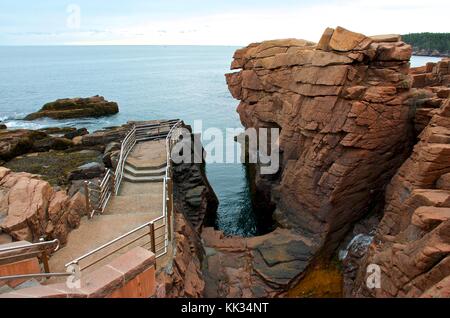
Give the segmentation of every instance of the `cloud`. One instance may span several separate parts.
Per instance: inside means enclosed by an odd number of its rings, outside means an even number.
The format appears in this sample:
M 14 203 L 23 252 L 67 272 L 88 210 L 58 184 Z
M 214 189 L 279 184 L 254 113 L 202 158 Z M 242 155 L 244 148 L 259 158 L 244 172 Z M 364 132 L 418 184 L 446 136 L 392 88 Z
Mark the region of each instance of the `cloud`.
M 122 20 L 115 17 L 108 18 L 107 13 L 102 13 L 101 19 L 82 20 L 81 29 L 76 32 L 62 32 L 43 34 L 31 34 L 22 36 L 24 41 L 30 38 L 40 38 L 39 44 L 47 42 L 70 44 L 179 44 L 234 45 L 245 45 L 252 42 L 270 39 L 294 37 L 317 41 L 325 28 L 339 25 L 354 31 L 369 35 L 385 33 L 436 32 L 448 32 L 448 14 L 450 7 L 448 0 L 401 0 L 397 1 L 385 0 L 348 0 L 344 1 L 283 7 L 281 0 L 279 9 L 269 10 L 263 6 L 245 10 L 237 10 L 230 4 L 230 10 L 219 14 L 208 14 L 188 16 L 181 18 L 146 18 L 144 13 L 140 17 L 124 16 Z

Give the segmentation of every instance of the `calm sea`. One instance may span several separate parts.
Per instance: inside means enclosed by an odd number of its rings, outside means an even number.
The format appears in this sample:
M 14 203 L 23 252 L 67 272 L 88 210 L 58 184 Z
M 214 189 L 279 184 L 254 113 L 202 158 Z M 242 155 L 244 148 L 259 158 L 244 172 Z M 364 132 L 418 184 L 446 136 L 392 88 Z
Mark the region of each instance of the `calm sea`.
M 37 128 L 53 126 L 63 126 L 85 127 L 92 131 L 105 127 L 123 124 L 129 120 L 169 119 L 180 118 L 189 124 L 198 119 L 203 121 L 203 128 L 216 127 L 221 129 L 241 127 L 238 116 L 235 110 L 238 102 L 232 98 L 227 88 L 224 76 L 229 70 L 231 59 L 236 47 L 178 46 L 99 46 L 79 47 L 0 47 L 0 121 L 4 121 L 9 128 Z M 251 235 L 258 233 L 249 197 L 249 190 L 243 166 L 236 164 L 207 164 L 208 177 L 220 201 L 217 224 L 228 234 Z M 109 118 L 59 121 L 46 119 L 33 122 L 19 120 L 26 114 L 37 110 L 45 103 L 59 98 L 92 96 L 98 94 L 119 103 L 120 113 Z M 439 58 L 413 57 L 412 66 L 419 66 Z

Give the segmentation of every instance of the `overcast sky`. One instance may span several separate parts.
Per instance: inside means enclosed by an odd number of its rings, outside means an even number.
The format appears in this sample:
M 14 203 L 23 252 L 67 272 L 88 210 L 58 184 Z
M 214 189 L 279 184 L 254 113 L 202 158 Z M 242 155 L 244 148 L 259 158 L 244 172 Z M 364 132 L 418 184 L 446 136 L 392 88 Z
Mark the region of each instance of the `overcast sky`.
M 450 32 L 449 26 L 450 0 L 346 0 L 342 1 L 260 0 L 74 0 L 0 0 L 0 45 L 135 44 L 226 45 L 245 45 L 252 42 L 270 39 L 294 37 L 317 41 L 325 28 L 339 25 L 351 30 L 370 35 L 386 33 L 435 32 Z

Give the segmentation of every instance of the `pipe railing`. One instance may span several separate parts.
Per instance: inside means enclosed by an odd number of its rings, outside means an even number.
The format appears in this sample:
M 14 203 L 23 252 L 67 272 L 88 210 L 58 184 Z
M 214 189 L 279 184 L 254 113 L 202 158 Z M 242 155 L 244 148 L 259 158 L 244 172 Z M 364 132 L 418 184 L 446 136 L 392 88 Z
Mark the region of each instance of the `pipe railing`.
M 0 264 L 5 262 L 10 263 L 34 257 L 38 257 L 39 260 L 43 267 L 45 274 L 40 273 L 32 274 L 28 274 L 31 275 L 49 277 L 59 273 L 50 273 L 49 258 L 49 254 L 57 251 L 60 247 L 60 243 L 58 239 L 55 239 L 50 241 L 46 241 L 42 238 L 36 243 L 30 243 L 5 247 L 0 247 Z M 1 276 L 0 280 L 9 280 L 16 279 L 13 277 L 19 278 L 20 275 L 13 275 L 9 276 Z
M 181 125 L 182 121 L 178 121 L 171 126 L 166 137 L 166 151 L 167 161 L 164 179 L 163 180 L 163 207 L 161 216 L 149 222 L 145 223 L 83 255 L 69 262 L 65 266 L 77 265 L 82 270 L 86 269 L 98 263 L 112 255 L 135 243 L 142 247 L 146 247 L 152 251 L 157 258 L 167 254 L 168 250 L 169 242 L 172 236 L 171 230 L 172 226 L 173 198 L 172 162 L 171 155 L 172 148 L 175 143 L 178 136 L 174 136 L 174 132 Z M 151 127 L 157 127 L 153 125 L 135 125 L 133 130 L 135 135 L 137 131 L 142 131 Z M 81 262 L 95 256 L 99 256 L 95 259 L 90 261 L 84 266 L 80 266 Z M 118 242 L 123 243 L 118 247 L 114 247 Z M 124 153 L 128 152 L 125 147 Z M 148 140 L 144 136 L 144 140 Z M 141 140 L 136 138 L 136 141 Z

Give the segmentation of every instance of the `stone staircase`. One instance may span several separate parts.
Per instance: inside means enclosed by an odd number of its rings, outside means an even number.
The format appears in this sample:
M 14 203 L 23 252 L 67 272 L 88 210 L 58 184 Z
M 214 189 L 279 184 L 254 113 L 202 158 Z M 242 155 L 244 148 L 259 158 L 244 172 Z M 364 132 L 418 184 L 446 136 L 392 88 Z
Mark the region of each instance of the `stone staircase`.
M 158 167 L 152 167 L 136 166 L 132 163 L 127 161 L 124 168 L 124 172 L 123 176 L 124 180 L 131 182 L 161 182 L 165 175 L 166 163 Z
M 157 140 L 147 141 L 136 145 L 134 150 L 129 156 L 125 164 L 123 176 L 123 180 L 133 183 L 158 182 L 162 182 L 165 174 L 166 164 L 165 139 L 159 139 Z

